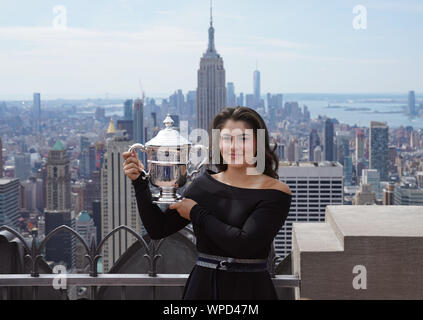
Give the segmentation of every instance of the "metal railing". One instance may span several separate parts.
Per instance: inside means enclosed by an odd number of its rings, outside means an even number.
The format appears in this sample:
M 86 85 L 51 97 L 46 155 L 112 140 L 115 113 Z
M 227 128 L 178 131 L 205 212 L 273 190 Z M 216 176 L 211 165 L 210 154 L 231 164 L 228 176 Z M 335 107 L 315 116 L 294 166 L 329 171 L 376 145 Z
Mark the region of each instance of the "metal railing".
M 130 286 L 153 287 L 184 287 L 189 275 L 190 274 L 157 274 L 157 260 L 162 256 L 159 252 L 160 247 L 165 239 L 151 240 L 148 244 L 144 238 L 131 228 L 127 226 L 119 226 L 113 230 L 103 238 L 97 247 L 94 242 L 89 246 L 81 235 L 66 225 L 62 225 L 51 231 L 38 246 L 35 237 L 32 238 L 31 246 L 28 245 L 24 238 L 19 232 L 8 226 L 0 226 L 0 232 L 4 230 L 9 232 L 19 239 L 22 243 L 27 253 L 24 258 L 30 260 L 31 266 L 29 274 L 0 274 L 0 281 L 1 299 L 8 299 L 8 288 L 13 287 L 32 287 L 32 299 L 38 299 L 38 287 L 51 287 L 54 281 L 61 277 L 65 277 L 67 286 L 74 286 L 89 287 L 91 292 L 90 299 L 97 299 L 97 287 L 121 287 L 121 299 L 126 299 L 126 287 Z M 143 255 L 149 261 L 149 270 L 147 274 L 99 274 L 97 270 L 97 265 L 98 261 L 101 257 L 101 250 L 104 244 L 113 234 L 123 230 L 130 233 L 145 247 L 147 253 Z M 79 240 L 83 245 L 86 251 L 85 257 L 89 263 L 89 274 L 39 274 L 39 260 L 43 258 L 42 251 L 45 247 L 47 242 L 56 234 L 61 231 L 69 232 Z M 277 257 L 273 257 L 271 265 L 270 272 L 275 287 L 295 288 L 300 286 L 300 281 L 299 277 L 292 275 L 275 275 Z

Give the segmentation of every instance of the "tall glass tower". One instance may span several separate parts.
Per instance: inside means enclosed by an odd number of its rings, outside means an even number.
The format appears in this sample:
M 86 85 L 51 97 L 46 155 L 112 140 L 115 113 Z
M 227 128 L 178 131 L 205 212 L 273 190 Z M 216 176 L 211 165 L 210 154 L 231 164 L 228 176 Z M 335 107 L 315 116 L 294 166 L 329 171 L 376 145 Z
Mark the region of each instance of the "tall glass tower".
M 312 130 L 309 136 L 309 161 L 314 161 L 314 151 L 316 147 L 320 145 L 320 138 L 318 134 L 316 129 L 312 129 Z
M 40 132 L 40 124 L 41 112 L 40 93 L 34 93 L 33 96 L 33 129 L 35 134 L 39 134 Z
M 124 102 L 124 120 L 133 120 L 132 113 L 133 100 L 129 99 Z
M 414 115 L 416 114 L 415 105 L 415 93 L 414 91 L 410 91 L 408 95 L 408 111 L 409 115 Z
M 261 95 L 260 78 L 260 72 L 259 70 L 255 70 L 253 75 L 253 79 L 254 97 L 254 107 L 256 107 L 256 108 L 260 106 Z
M 334 143 L 333 139 L 334 135 L 334 125 L 331 119 L 326 119 L 325 123 L 324 132 L 324 146 L 325 160 L 328 161 L 334 161 Z
M 137 99 L 134 101 L 133 108 L 133 134 L 134 142 L 143 144 L 145 143 L 144 126 L 144 99 Z M 137 152 L 138 158 L 142 161 L 144 165 L 146 165 L 145 158 L 145 153 L 138 150 Z
M 389 144 L 388 127 L 385 122 L 370 121 L 370 150 L 369 169 L 377 169 L 379 172 L 381 181 L 388 181 L 388 164 L 389 166 L 388 157 L 388 142 Z

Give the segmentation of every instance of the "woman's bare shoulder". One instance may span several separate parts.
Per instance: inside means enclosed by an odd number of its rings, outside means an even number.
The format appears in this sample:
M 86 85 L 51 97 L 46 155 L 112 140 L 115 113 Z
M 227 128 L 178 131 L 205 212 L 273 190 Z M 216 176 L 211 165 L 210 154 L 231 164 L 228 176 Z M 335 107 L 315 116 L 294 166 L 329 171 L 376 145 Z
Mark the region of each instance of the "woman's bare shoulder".
M 269 189 L 275 189 L 281 191 L 290 195 L 292 195 L 292 193 L 288 185 L 285 183 L 277 179 L 269 177 L 268 179 L 269 179 L 267 183 Z

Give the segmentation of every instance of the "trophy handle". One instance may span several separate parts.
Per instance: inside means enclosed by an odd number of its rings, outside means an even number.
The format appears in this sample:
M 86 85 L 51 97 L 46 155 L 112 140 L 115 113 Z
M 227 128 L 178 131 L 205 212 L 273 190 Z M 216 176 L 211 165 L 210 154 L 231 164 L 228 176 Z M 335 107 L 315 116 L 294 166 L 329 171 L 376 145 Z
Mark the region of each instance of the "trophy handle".
M 209 148 L 203 145 L 194 145 L 191 147 L 191 151 L 193 149 L 197 151 L 200 149 L 206 151 L 206 156 L 196 168 L 196 169 L 191 172 L 188 172 L 187 174 L 187 178 L 192 178 L 195 174 L 199 173 L 199 169 L 208 161 L 208 152 Z M 191 160 L 188 161 L 191 162 Z
M 131 152 L 135 149 L 140 149 L 142 153 L 147 151 L 147 149 L 143 144 L 137 143 L 129 147 L 128 153 L 129 152 Z M 142 179 L 145 180 L 150 177 L 150 171 L 146 172 L 145 170 L 141 169 L 141 173 L 142 171 L 144 174 L 144 176 L 142 176 Z

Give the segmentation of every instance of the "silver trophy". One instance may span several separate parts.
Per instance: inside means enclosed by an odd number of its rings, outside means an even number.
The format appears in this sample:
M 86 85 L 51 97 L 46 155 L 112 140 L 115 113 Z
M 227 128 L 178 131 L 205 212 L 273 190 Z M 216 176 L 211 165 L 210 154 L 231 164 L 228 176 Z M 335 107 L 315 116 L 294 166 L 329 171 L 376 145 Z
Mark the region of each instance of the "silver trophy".
M 174 122 L 168 113 L 167 118 L 163 121 L 165 128 L 159 131 L 157 135 L 144 145 L 139 143 L 132 145 L 129 150 L 131 153 L 135 148 L 147 153 L 148 171 L 142 170 L 142 179 L 149 179 L 152 185 L 160 189 L 160 193 L 152 195 L 154 204 L 172 204 L 181 201 L 182 196 L 175 191 L 185 185 L 188 179 L 192 178 L 195 174 L 199 173 L 199 169 L 208 161 L 208 147 L 201 145 L 194 145 L 182 136 L 173 127 Z M 195 167 L 191 160 L 190 154 L 201 150 L 206 151 L 206 155 L 202 161 Z M 189 168 L 192 164 L 195 168 L 193 171 L 189 172 Z

